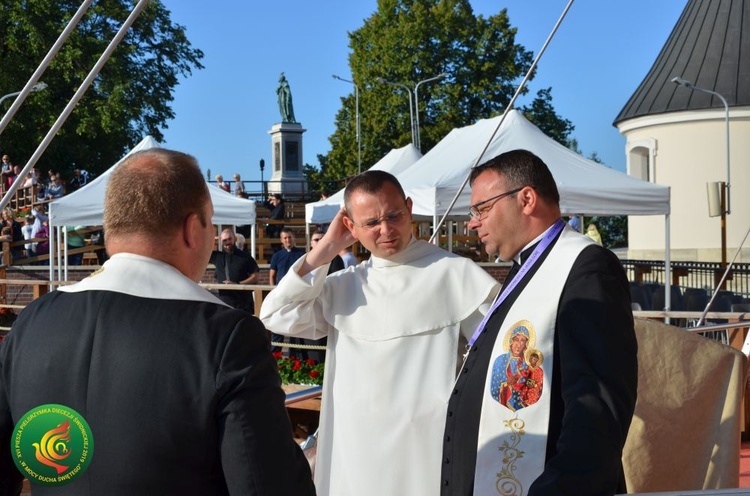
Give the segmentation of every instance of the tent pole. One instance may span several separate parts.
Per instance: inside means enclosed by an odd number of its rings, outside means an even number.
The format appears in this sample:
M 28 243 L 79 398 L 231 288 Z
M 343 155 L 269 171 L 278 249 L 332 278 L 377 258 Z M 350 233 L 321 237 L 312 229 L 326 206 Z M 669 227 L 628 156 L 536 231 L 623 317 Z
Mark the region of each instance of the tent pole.
M 256 228 L 257 224 L 253 224 L 252 223 L 250 232 L 251 234 L 251 253 L 253 257 L 257 260 L 256 241 Z
M 448 251 L 452 253 L 453 253 L 453 227 L 454 223 L 453 221 L 449 221 L 447 225 L 448 231 Z
M 671 244 L 670 235 L 670 214 L 666 214 L 665 217 L 665 283 L 665 309 L 668 313 L 671 308 L 671 251 L 670 242 Z M 670 323 L 670 319 L 666 316 L 664 320 L 668 325 Z
M 63 263 L 62 256 L 64 248 L 60 249 L 59 246 L 56 251 L 58 272 L 58 280 L 63 282 Z M 58 226 L 54 228 L 56 231 L 56 240 L 62 240 L 62 233 L 61 228 Z
M 9 109 L 5 114 L 0 122 L 0 134 L 3 132 L 22 104 L 27 96 L 38 82 L 40 78 L 69 37 L 93 2 L 93 0 L 85 0 L 79 8 L 60 35 L 18 96 L 14 101 Z M 26 177 L 25 174 L 20 177 Z
M 61 250 L 63 255 L 62 264 L 64 268 L 64 281 L 68 281 L 68 252 L 68 231 L 67 226 L 64 229 L 62 237 L 63 237 L 63 246 Z
M 55 280 L 54 273 L 54 228 L 50 228 L 50 220 L 52 216 L 53 210 L 52 202 L 49 204 L 48 221 L 48 236 L 49 250 L 48 254 L 49 260 L 49 280 L 51 284 Z M 55 285 L 50 285 L 50 291 L 55 289 Z

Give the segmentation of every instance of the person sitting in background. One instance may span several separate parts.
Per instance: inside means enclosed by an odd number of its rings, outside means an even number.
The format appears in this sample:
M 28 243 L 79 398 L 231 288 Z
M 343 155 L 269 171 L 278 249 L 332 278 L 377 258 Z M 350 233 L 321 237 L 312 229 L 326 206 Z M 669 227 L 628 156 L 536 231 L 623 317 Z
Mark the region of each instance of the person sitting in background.
M 51 182 L 49 186 L 46 191 L 46 200 L 52 200 L 63 197 L 65 193 L 65 188 L 58 174 L 54 174 L 51 178 Z
M 16 214 L 11 208 L 5 208 L 2 213 L 2 226 L 8 228 L 9 241 L 14 242 L 19 242 L 24 240 L 22 229 L 20 224 L 15 219 Z M 11 248 L 12 257 L 15 259 L 19 258 L 23 256 L 23 246 L 20 244 Z
M 37 177 L 36 177 L 34 169 L 27 174 L 27 175 L 21 187 L 24 188 L 29 188 L 34 186 L 37 185 Z
M 82 248 L 86 245 L 85 239 L 78 231 L 85 229 L 85 226 L 64 226 L 63 231 L 68 233 L 67 242 L 67 246 L 69 250 L 73 249 Z M 83 253 L 75 253 L 77 254 L 68 255 L 68 264 L 74 266 L 81 266 L 83 258 Z
M 25 218 L 25 223 L 22 227 L 22 232 L 24 239 L 28 241 L 28 240 L 33 238 L 33 234 L 35 217 L 32 215 L 27 215 Z M 24 244 L 25 254 L 27 257 L 31 257 L 35 256 L 36 244 L 37 243 L 31 242 Z
M 268 219 L 271 220 L 283 220 L 285 217 L 285 206 L 283 198 L 280 194 L 273 194 L 268 200 L 267 204 L 271 209 Z M 266 224 L 266 235 L 270 238 L 275 238 L 280 236 L 284 226 L 279 224 Z
M 577 232 L 581 232 L 581 221 L 579 217 L 574 215 L 573 216 L 569 216 L 569 218 L 568 223 L 573 230 Z
M 235 245 L 239 251 L 246 251 L 245 247 L 246 241 L 246 239 L 244 235 L 239 233 L 235 233 L 235 239 L 236 237 Z
M 69 193 L 75 191 L 79 189 L 87 184 L 88 176 L 87 172 L 78 168 L 75 168 L 73 178 L 69 181 L 68 186 Z
M 20 179 L 20 175 L 22 170 L 21 166 L 15 165 L 13 167 L 13 173 L 12 182 L 14 182 Z
M 38 241 L 36 248 L 36 252 L 37 256 L 42 255 L 49 255 L 49 227 L 48 220 L 46 217 L 41 226 L 33 237 L 43 239 L 43 241 Z
M 219 174 L 218 173 L 215 177 L 217 184 L 218 187 L 227 192 L 230 192 L 230 186 L 228 183 L 223 180 L 223 176 Z
M 340 256 L 344 263 L 344 268 L 355 266 L 359 263 L 356 256 L 353 254 L 351 245 L 350 247 L 346 247 L 339 252 L 339 256 Z

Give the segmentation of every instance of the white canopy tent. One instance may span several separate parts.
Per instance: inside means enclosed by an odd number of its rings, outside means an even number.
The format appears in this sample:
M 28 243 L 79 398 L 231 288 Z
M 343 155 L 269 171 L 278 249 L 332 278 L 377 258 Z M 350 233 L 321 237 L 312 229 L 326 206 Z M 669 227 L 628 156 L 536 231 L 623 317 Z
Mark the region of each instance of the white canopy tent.
M 101 175 L 80 189 L 72 193 L 50 203 L 49 208 L 50 242 L 50 281 L 54 278 L 54 227 L 81 225 L 86 226 L 97 226 L 103 224 L 103 210 L 106 188 L 112 172 L 130 155 L 136 152 L 160 146 L 151 136 L 146 136 L 141 142 L 132 149 L 120 160 Z M 234 196 L 209 183 L 208 187 L 214 208 L 213 224 L 222 225 L 237 225 L 256 224 L 256 212 L 254 202 Z M 67 280 L 67 257 L 64 257 L 65 276 Z M 254 236 L 251 242 L 253 251 L 255 241 Z
M 55 201 L 50 204 L 49 220 L 50 226 L 77 225 L 95 226 L 103 223 L 103 209 L 106 187 L 112 173 L 122 162 L 126 157 L 138 151 L 159 147 L 158 143 L 151 137 L 147 136 L 120 160 L 101 175 L 80 189 Z M 255 204 L 251 201 L 236 197 L 210 184 L 209 189 L 215 212 L 211 222 L 215 224 L 239 225 L 250 224 L 255 224 Z
M 527 120 L 516 110 L 511 110 L 489 146 L 481 162 L 515 149 L 526 149 L 537 155 L 548 165 L 557 184 L 561 196 L 560 204 L 563 215 L 664 215 L 666 227 L 665 244 L 665 305 L 670 308 L 670 187 L 640 180 L 613 170 L 585 158 L 554 141 Z M 414 216 L 432 218 L 435 226 L 445 213 L 502 117 L 494 117 L 451 132 L 414 165 L 397 176 L 407 194 L 414 201 Z M 468 185 L 459 196 L 451 212 L 450 218 L 467 218 L 471 192 Z
M 376 163 L 368 170 L 378 170 L 385 171 L 397 176 L 408 168 L 422 157 L 421 153 L 412 143 L 404 147 L 392 150 Z M 317 202 L 310 203 L 305 205 L 305 216 L 307 224 L 321 224 L 330 223 L 343 205 L 344 203 L 344 188 L 328 198 Z
M 670 187 L 646 182 L 613 170 L 587 159 L 554 141 L 527 120 L 516 110 L 511 110 L 487 150 L 482 162 L 510 150 L 526 149 L 540 157 L 550 168 L 561 195 L 561 209 L 564 214 L 603 215 L 665 215 L 670 213 Z M 480 121 L 473 125 L 453 130 L 429 152 L 412 166 L 397 176 L 405 190 L 414 202 L 414 215 L 432 218 L 443 215 L 499 122 L 500 117 Z M 452 215 L 466 218 L 470 204 L 470 188 L 466 187 L 458 199 L 452 211 Z

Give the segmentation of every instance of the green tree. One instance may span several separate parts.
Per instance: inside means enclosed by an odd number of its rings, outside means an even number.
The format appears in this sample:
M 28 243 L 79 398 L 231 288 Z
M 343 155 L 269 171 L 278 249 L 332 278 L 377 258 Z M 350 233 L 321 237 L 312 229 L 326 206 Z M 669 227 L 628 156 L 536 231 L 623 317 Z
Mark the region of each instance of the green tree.
M 169 12 L 159 0 L 154 0 L 145 8 L 38 162 L 38 169 L 56 169 L 67 177 L 76 166 L 96 173 L 105 170 L 148 133 L 160 142 L 163 138 L 161 130 L 174 115 L 170 103 L 180 75 L 187 76 L 194 69 L 201 69 L 202 51 L 192 48 L 183 26 L 172 23 Z M 11 156 L 15 163 L 24 164 L 30 157 L 129 14 L 135 2 L 131 0 L 101 0 L 94 3 L 41 78 L 49 86 L 46 90 L 31 94 L 0 138 L 0 148 Z M 0 0 L 0 65 L 3 75 L 0 81 L 0 91 L 5 94 L 20 90 L 48 51 L 80 5 L 79 0 Z M 11 104 L 4 101 L 3 114 Z
M 533 54 L 515 42 L 516 28 L 512 27 L 505 9 L 489 17 L 475 16 L 468 0 L 379 0 L 377 11 L 364 21 L 363 26 L 350 34 L 350 65 L 353 81 L 359 86 L 362 147 L 362 169 L 368 168 L 393 148 L 411 143 L 410 116 L 407 90 L 378 82 L 378 78 L 405 85 L 412 90 L 418 82 L 444 73 L 448 75 L 445 79 L 420 86 L 418 95 L 421 148 L 424 154 L 453 129 L 473 124 L 479 119 L 497 115 L 506 107 L 533 59 Z M 354 94 L 342 98 L 342 106 L 336 117 L 336 130 L 329 138 L 332 150 L 325 156 L 319 156 L 322 176 L 333 179 L 355 174 L 357 170 L 356 115 Z M 541 90 L 529 107 L 520 109 L 538 125 L 547 125 L 559 141 L 564 142 L 573 125 L 557 116 L 551 105 L 551 90 Z

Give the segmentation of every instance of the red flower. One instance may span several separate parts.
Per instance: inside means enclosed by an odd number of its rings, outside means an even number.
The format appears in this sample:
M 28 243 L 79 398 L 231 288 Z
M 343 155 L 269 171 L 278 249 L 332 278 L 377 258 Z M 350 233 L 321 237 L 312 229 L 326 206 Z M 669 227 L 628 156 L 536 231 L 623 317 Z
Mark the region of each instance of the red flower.
M 311 367 L 317 364 L 316 360 L 311 359 L 307 359 L 306 362 L 307 365 Z
M 309 372 L 309 376 L 314 379 L 319 377 L 321 373 L 316 370 L 313 370 Z
M 273 352 L 272 355 L 274 358 L 275 359 L 277 360 L 282 358 L 282 352 L 280 351 L 276 351 L 278 352 Z
M 295 361 L 292 368 L 295 371 L 299 370 L 301 367 L 301 363 L 299 360 L 295 360 Z

